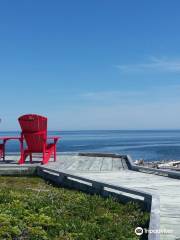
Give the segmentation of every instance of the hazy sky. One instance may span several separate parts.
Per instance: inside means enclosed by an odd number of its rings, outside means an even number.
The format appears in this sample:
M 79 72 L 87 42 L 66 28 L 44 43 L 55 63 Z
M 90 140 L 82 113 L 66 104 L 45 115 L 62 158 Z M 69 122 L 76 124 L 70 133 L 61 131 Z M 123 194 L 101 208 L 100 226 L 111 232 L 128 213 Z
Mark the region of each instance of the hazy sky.
M 20 114 L 31 113 L 42 114 L 49 117 L 49 128 L 58 130 L 87 129 L 135 129 L 180 128 L 180 16 L 179 12 L 180 6 L 180 0 L 153 0 L 149 1 L 143 0 L 134 1 L 130 0 L 55 0 L 51 1 L 43 0 L 1 0 L 0 5 L 0 117 L 2 121 L 0 125 L 0 131 L 10 129 L 18 129 L 17 119 Z

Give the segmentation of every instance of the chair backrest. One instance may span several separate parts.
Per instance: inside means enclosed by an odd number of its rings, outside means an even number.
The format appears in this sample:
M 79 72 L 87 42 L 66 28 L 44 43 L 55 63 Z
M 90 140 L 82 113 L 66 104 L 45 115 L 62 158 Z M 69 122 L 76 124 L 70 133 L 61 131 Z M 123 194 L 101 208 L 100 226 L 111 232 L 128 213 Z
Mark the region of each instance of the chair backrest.
M 18 119 L 19 122 L 22 130 L 22 134 L 26 142 L 28 149 L 29 150 L 33 152 L 41 152 L 43 151 L 43 147 L 46 142 L 47 138 L 47 118 L 39 115 L 33 114 L 28 114 L 20 117 Z

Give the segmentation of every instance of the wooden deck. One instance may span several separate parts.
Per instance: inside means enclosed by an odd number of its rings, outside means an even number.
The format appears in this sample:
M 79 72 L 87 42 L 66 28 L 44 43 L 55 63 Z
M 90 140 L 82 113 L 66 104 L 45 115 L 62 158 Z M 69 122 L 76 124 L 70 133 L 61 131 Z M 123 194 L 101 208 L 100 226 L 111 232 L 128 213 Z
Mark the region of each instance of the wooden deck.
M 57 162 L 54 163 L 52 158 L 48 165 L 51 168 L 59 169 L 68 171 L 85 172 L 103 172 L 120 171 L 128 168 L 126 163 L 124 159 L 122 158 L 102 157 L 92 157 L 82 156 L 72 155 L 74 156 L 69 155 L 65 155 L 61 156 L 57 156 Z M 19 156 L 6 156 L 6 162 L 0 161 L 0 166 L 4 165 L 5 163 L 12 164 L 16 164 L 19 158 Z M 33 157 L 33 161 L 37 164 L 41 160 L 37 157 Z M 28 158 L 27 161 L 28 163 Z
M 77 175 L 95 180 L 100 181 L 144 191 L 158 194 L 160 197 L 160 220 L 161 230 L 166 230 L 172 232 L 169 234 L 161 234 L 161 240 L 179 240 L 180 238 L 180 180 L 170 178 L 161 176 L 133 171 L 129 170 L 124 159 L 123 158 L 101 157 L 74 156 L 63 155 L 65 156 L 58 156 L 56 163 L 50 162 L 46 167 L 60 171 L 65 170 Z M 19 158 L 16 156 L 6 158 L 10 161 L 14 162 Z
M 161 234 L 161 240 L 175 240 L 180 239 L 180 180 L 155 175 L 151 174 L 142 173 L 128 170 L 127 166 L 123 158 L 89 157 L 84 156 L 82 157 L 77 156 L 69 157 L 71 156 L 61 157 L 56 163 L 51 163 L 47 166 L 50 168 L 76 172 L 76 174 L 81 176 L 95 180 L 102 181 L 113 184 L 145 191 L 158 194 L 160 197 L 160 222 L 161 230 L 170 230 L 171 234 Z

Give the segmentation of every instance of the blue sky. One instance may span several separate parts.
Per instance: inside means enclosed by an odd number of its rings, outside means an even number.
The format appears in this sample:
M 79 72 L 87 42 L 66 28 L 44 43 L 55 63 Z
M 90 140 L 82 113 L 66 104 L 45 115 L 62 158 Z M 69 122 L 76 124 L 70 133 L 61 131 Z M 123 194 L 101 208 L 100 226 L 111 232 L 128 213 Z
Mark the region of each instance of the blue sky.
M 136 1 L 126 0 L 93 0 L 89 1 L 79 0 L 54 1 L 40 0 L 19 1 L 7 0 L 1 0 L 0 5 L 0 116 L 1 120 L 0 130 L 18 130 L 17 117 L 26 113 L 36 113 L 45 115 L 49 117 L 49 128 L 60 130 L 99 129 L 167 129 L 180 128 L 180 36 L 179 32 L 180 18 L 179 10 L 180 4 L 178 0 L 170 1 L 154 0 L 148 1 L 140 0 Z

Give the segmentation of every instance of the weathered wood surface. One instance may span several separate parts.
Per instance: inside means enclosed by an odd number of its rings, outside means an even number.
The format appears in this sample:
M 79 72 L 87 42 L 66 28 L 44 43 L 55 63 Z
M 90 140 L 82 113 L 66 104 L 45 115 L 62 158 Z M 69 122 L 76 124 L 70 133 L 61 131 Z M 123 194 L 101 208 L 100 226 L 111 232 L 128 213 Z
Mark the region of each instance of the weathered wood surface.
M 88 171 L 96 172 L 113 171 L 117 171 L 127 169 L 127 166 L 123 158 L 103 157 L 94 157 L 82 156 L 72 155 L 74 156 L 68 155 L 58 155 L 57 157 L 57 161 L 53 163 L 53 158 L 49 163 L 49 167 L 52 168 L 58 168 L 70 171 L 83 171 L 81 172 Z M 6 163 L 16 163 L 17 160 L 18 162 L 19 157 L 20 156 L 6 156 Z M 36 157 L 33 157 L 33 162 L 36 163 L 40 161 L 40 158 Z M 0 165 L 4 163 L 1 160 Z M 29 159 L 27 159 L 28 163 Z
M 58 169 L 58 168 L 70 171 L 87 172 L 101 172 L 118 171 L 122 170 L 127 169 L 127 166 L 123 158 L 102 157 L 97 157 L 81 156 L 58 156 L 57 158 L 57 162 L 51 162 L 47 165 L 51 168 Z
M 126 187 L 132 188 L 158 194 L 160 197 L 160 225 L 162 230 L 164 229 L 172 231 L 172 233 L 167 235 L 161 234 L 161 240 L 171 240 L 180 239 L 180 184 L 180 180 L 178 180 L 151 174 L 141 173 L 127 170 L 119 172 L 93 173 L 76 173 L 79 175 L 84 176 L 87 178 L 95 179 L 99 181 L 104 181 L 108 183 L 119 185 Z
M 81 157 L 78 156 L 74 157 L 69 157 L 75 161 L 79 161 L 81 166 L 76 169 L 77 170 L 73 169 L 77 175 L 92 179 L 109 183 L 123 186 L 158 194 L 160 197 L 160 218 L 161 230 L 169 230 L 173 232 L 169 234 L 161 234 L 161 240 L 174 240 L 180 238 L 180 180 L 155 175 L 132 171 L 128 170 L 126 163 L 124 159 L 118 158 L 114 159 L 110 157 L 91 157 L 85 157 L 84 155 L 82 160 L 80 160 Z M 61 162 L 63 158 L 61 155 L 61 161 L 60 159 L 55 163 L 51 163 L 47 166 L 50 168 L 62 169 Z M 71 166 L 65 169 L 70 171 L 72 170 Z

